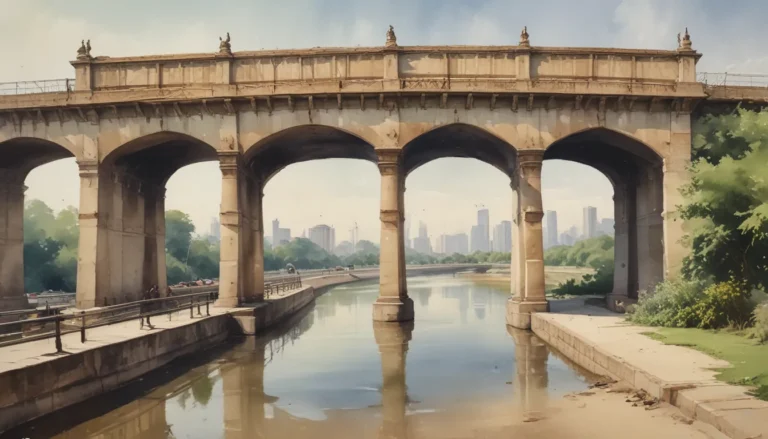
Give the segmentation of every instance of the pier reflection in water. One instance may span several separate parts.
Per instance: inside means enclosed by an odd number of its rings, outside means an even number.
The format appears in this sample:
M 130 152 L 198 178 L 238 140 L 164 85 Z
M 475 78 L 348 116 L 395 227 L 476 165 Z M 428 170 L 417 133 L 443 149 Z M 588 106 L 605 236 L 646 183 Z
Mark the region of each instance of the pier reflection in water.
M 546 345 L 529 332 L 510 329 L 503 323 L 507 293 L 457 277 L 441 276 L 409 279 L 409 291 L 416 305 L 417 321 L 404 324 L 372 323 L 371 306 L 377 295 L 376 283 L 359 283 L 334 288 L 293 318 L 268 333 L 246 339 L 178 377 L 135 396 L 133 401 L 118 407 L 103 408 L 115 395 L 77 407 L 78 413 L 90 413 L 92 419 L 80 420 L 75 416 L 45 420 L 33 424 L 38 434 L 49 428 L 61 438 L 320 438 L 401 438 L 460 437 L 505 437 L 532 423 L 523 422 L 549 417 L 549 401 L 569 392 L 586 389 L 585 379 L 551 352 Z M 141 388 L 141 382 L 125 390 Z

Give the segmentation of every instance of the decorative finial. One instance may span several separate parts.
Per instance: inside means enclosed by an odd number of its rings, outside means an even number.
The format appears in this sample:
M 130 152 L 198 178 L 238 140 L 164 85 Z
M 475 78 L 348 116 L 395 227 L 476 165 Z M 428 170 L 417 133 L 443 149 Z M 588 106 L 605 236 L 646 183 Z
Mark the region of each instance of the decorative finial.
M 524 26 L 524 27 L 521 33 L 520 38 L 519 46 L 524 47 L 530 47 L 529 35 L 527 31 L 527 26 Z
M 229 32 L 227 32 L 226 37 L 226 39 L 221 39 L 223 38 L 219 37 L 220 41 L 219 52 L 221 54 L 232 55 L 231 46 L 230 42 L 231 40 Z
M 397 42 L 396 37 L 393 26 L 391 24 L 386 34 L 386 41 L 385 46 L 388 47 L 395 47 L 397 46 Z
M 77 51 L 77 58 L 78 60 L 82 60 L 91 59 L 91 54 L 90 56 L 91 49 L 90 40 L 88 40 L 86 44 L 85 40 L 81 40 L 81 45 L 79 49 Z
M 692 42 L 687 28 L 686 26 L 682 39 L 680 38 L 680 34 L 678 34 L 678 44 L 679 42 L 678 50 L 687 51 L 692 51 Z

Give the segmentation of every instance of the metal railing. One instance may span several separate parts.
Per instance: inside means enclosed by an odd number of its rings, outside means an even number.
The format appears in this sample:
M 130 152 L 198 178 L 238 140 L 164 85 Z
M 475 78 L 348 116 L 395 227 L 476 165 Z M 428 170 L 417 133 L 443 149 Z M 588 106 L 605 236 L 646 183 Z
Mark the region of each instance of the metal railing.
M 277 278 L 272 278 L 265 282 L 264 293 L 264 298 L 269 298 L 276 295 L 280 296 L 287 291 L 298 288 L 301 288 L 302 284 L 301 277 L 297 275 L 290 276 L 285 276 Z
M 167 314 L 170 322 L 173 313 L 189 310 L 191 320 L 196 316 L 210 316 L 210 305 L 218 298 L 218 292 L 207 291 L 174 296 L 142 300 L 104 307 L 96 310 L 67 312 L 62 307 L 47 307 L 43 310 L 29 310 L 9 311 L 0 313 L 0 318 L 13 318 L 13 321 L 0 323 L 0 348 L 32 341 L 55 338 L 56 352 L 63 352 L 61 337 L 69 333 L 80 332 L 82 344 L 86 341 L 86 330 L 104 326 L 139 319 L 141 328 L 147 327 L 152 328 L 151 318 Z M 302 286 L 301 276 L 291 275 L 265 281 L 264 298 L 283 296 L 286 292 Z
M 0 324 L 0 347 L 13 345 L 51 338 L 55 338 L 56 352 L 63 352 L 61 336 L 79 331 L 82 344 L 86 342 L 86 330 L 136 319 L 140 320 L 140 328 L 146 326 L 152 328 L 151 318 L 167 314 L 170 321 L 172 313 L 189 310 L 191 319 L 195 317 L 195 309 L 198 316 L 203 316 L 203 306 L 206 316 L 210 316 L 210 304 L 215 301 L 217 293 L 207 292 L 144 300 L 127 304 L 116 305 L 96 310 L 57 314 L 45 317 L 29 318 Z
M 41 80 L 35 81 L 24 81 L 0 83 L 0 95 L 17 95 L 60 92 L 73 92 L 75 89 L 75 79 L 66 78 L 64 79 Z
M 724 72 L 720 73 L 702 72 L 697 73 L 697 81 L 703 83 L 707 86 L 725 87 L 726 86 L 755 87 L 768 88 L 768 74 L 754 74 L 732 73 Z

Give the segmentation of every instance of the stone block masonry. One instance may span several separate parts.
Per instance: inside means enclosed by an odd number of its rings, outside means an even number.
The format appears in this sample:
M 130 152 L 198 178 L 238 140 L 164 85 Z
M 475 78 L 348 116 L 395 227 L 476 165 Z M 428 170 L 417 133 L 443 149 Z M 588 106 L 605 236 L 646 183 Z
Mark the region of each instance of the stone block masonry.
M 678 407 L 683 414 L 713 426 L 731 438 L 740 439 L 768 437 L 768 402 L 759 400 L 746 393 L 748 389 L 723 383 L 715 378 L 717 368 L 729 367 L 729 363 L 712 358 L 705 354 L 685 347 L 665 345 L 644 335 L 650 328 L 628 325 L 622 317 L 603 309 L 586 306 L 574 306 L 564 309 L 567 301 L 551 302 L 553 310 L 564 313 L 533 313 L 531 325 L 535 334 L 570 359 L 590 372 L 612 378 L 635 389 L 642 389 L 652 396 Z

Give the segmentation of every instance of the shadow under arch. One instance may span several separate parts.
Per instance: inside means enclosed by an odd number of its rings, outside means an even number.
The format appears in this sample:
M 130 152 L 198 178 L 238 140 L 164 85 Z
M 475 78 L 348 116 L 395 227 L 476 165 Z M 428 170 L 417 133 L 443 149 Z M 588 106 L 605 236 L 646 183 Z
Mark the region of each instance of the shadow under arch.
M 575 162 L 592 167 L 602 173 L 609 181 L 613 188 L 615 231 L 614 260 L 614 286 L 608 301 L 610 307 L 615 308 L 617 300 L 636 300 L 639 291 L 652 289 L 664 276 L 664 254 L 662 213 L 663 207 L 663 158 L 648 145 L 629 135 L 601 127 L 586 129 L 569 135 L 552 143 L 545 152 L 544 160 L 558 159 Z
M 513 175 L 517 160 L 517 151 L 514 146 L 501 139 L 484 129 L 477 126 L 458 122 L 436 127 L 414 138 L 403 147 L 402 156 L 405 176 L 419 167 L 431 161 L 441 158 L 451 157 L 476 159 L 491 165 L 508 175 Z
M 62 145 L 48 140 L 28 137 L 17 137 L 0 142 L 0 218 L 4 218 L 0 223 L 0 311 L 28 308 L 29 304 L 25 294 L 24 253 L 24 239 L 25 181 L 30 172 L 39 166 L 62 159 L 77 157 L 74 152 Z M 54 180 L 48 184 L 57 184 Z
M 359 159 L 377 163 L 377 157 L 374 146 L 362 138 L 340 128 L 316 124 L 308 124 L 289 128 L 279 131 L 266 137 L 247 149 L 244 157 L 246 164 L 265 184 L 281 170 L 292 164 L 314 160 L 338 158 Z
M 76 154 L 60 144 L 47 140 L 37 138 L 23 137 L 19 137 L 0 142 L 0 172 L 11 172 L 23 181 L 27 174 L 37 167 L 57 160 L 76 157 Z
M 172 175 L 181 168 L 191 164 L 209 161 L 218 161 L 218 155 L 215 147 L 194 137 L 181 133 L 169 131 L 161 131 L 136 138 L 121 145 L 107 154 L 102 161 L 102 165 L 118 169 L 144 181 L 150 182 L 156 185 L 164 186 Z

